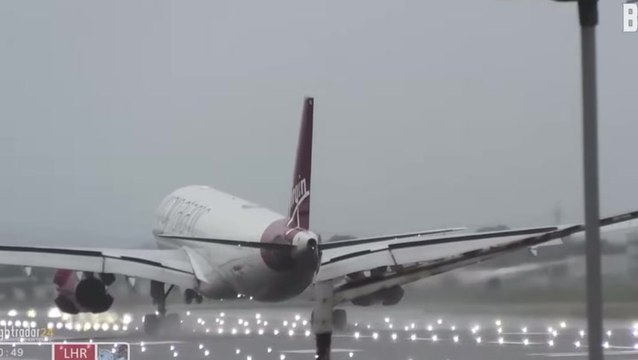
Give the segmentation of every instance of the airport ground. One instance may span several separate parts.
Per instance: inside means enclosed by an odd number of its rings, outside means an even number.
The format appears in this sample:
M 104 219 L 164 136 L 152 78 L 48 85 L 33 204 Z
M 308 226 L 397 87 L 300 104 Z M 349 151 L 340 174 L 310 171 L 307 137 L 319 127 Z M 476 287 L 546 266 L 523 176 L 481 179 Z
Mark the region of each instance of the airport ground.
M 521 303 L 514 307 L 477 305 L 463 307 L 459 304 L 449 307 L 439 305 L 432 306 L 427 310 L 420 306 L 382 307 L 348 307 L 348 329 L 334 334 L 333 342 L 333 359 L 439 359 L 444 360 L 586 358 L 586 338 L 584 318 L 557 315 L 556 310 L 549 315 L 543 311 L 547 306 L 530 305 L 523 314 L 516 309 L 525 308 Z M 60 316 L 46 309 L 11 309 L 0 316 L 0 325 L 47 327 L 52 328 L 54 337 L 39 341 L 64 341 L 124 342 L 131 343 L 131 359 L 237 359 L 247 360 L 270 359 L 313 359 L 314 339 L 310 331 L 307 307 L 266 307 L 262 305 L 244 303 L 238 306 L 216 306 L 212 309 L 208 304 L 191 307 L 175 306 L 172 311 L 179 313 L 183 323 L 181 332 L 150 338 L 142 333 L 142 318 L 151 306 L 135 306 L 128 312 L 113 311 L 99 315 Z M 605 346 L 608 357 L 615 359 L 638 359 L 638 325 L 629 318 L 614 318 L 605 321 Z M 29 355 L 38 359 L 37 345 L 31 345 Z
M 422 359 L 448 360 L 586 358 L 585 307 L 583 301 L 584 290 L 582 277 L 551 271 L 546 275 L 548 267 L 543 265 L 542 270 L 527 271 L 512 277 L 504 277 L 496 284 L 491 277 L 475 279 L 479 271 L 466 272 L 464 276 L 441 276 L 428 279 L 407 288 L 405 297 L 397 306 L 347 307 L 349 329 L 333 334 L 333 359 L 413 360 Z M 21 293 L 20 297 L 10 296 L 1 299 L 0 326 L 18 326 L 51 327 L 55 337 L 34 341 L 94 341 L 131 343 L 131 359 L 220 359 L 224 360 L 293 359 L 314 359 L 314 341 L 308 321 L 311 304 L 307 299 L 267 305 L 247 300 L 225 302 L 205 302 L 201 305 L 185 305 L 179 292 L 172 294 L 168 311 L 178 313 L 183 321 L 181 333 L 150 338 L 142 332 L 142 317 L 153 310 L 146 286 L 141 282 L 132 290 L 122 280 L 111 291 L 116 299 L 115 307 L 106 314 L 66 316 L 49 312 L 56 293 L 45 275 L 40 283 L 28 285 L 21 291 L 4 289 L 7 294 Z M 632 277 L 619 271 L 605 278 L 605 349 L 608 359 L 638 359 L 638 289 Z M 31 344 L 27 358 L 40 359 L 46 350 Z M 19 343 L 19 339 L 10 339 L 9 343 Z

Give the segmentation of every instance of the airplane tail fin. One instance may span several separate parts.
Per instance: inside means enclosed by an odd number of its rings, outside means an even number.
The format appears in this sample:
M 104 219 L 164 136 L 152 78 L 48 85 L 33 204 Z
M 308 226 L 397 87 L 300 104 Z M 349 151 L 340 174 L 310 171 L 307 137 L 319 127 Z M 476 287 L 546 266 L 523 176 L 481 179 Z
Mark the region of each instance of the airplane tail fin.
M 298 228 L 309 229 L 311 175 L 312 153 L 313 121 L 314 98 L 308 97 L 304 99 L 300 130 L 294 170 L 290 204 L 288 226 Z

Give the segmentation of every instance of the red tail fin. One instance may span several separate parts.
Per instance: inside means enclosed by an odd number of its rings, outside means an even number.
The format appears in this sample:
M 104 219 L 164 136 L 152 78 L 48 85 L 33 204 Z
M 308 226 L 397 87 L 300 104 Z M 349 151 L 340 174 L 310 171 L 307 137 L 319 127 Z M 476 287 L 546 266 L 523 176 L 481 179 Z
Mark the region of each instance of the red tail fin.
M 304 101 L 300 131 L 293 178 L 293 182 L 289 212 L 289 217 L 288 226 L 309 229 L 310 203 L 311 175 L 312 153 L 313 119 L 313 115 L 314 99 L 307 97 Z

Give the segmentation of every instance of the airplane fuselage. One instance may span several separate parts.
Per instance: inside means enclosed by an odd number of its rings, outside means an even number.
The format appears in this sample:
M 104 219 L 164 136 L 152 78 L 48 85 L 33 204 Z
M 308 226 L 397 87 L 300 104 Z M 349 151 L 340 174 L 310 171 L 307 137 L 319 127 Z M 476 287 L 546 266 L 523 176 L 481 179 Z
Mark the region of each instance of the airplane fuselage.
M 261 206 L 206 186 L 189 186 L 176 190 L 165 198 L 156 211 L 153 232 L 160 248 L 187 248 L 201 259 L 197 269 L 207 281 L 202 281 L 196 291 L 209 298 L 220 299 L 225 298 L 248 297 L 261 301 L 280 301 L 296 296 L 305 290 L 312 282 L 319 265 L 318 255 L 310 254 L 303 254 L 296 256 L 291 251 L 258 249 L 242 246 L 221 245 L 214 240 L 230 239 L 240 241 L 291 244 L 301 236 L 307 234 L 316 238 L 312 233 L 303 230 L 288 228 L 285 217 Z M 169 239 L 158 236 L 160 234 L 170 234 L 199 239 Z

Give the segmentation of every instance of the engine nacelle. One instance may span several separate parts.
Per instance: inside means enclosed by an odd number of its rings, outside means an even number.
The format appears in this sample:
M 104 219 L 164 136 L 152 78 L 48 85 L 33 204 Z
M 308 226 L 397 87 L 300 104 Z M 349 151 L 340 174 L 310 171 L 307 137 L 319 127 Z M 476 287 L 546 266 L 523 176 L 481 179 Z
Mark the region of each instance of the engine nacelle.
M 354 305 L 361 306 L 370 306 L 374 304 L 380 303 L 385 306 L 389 306 L 397 304 L 403 298 L 405 291 L 399 286 L 394 286 L 389 288 L 380 290 L 372 294 L 353 299 L 352 302 Z
M 98 279 L 91 274 L 87 274 L 81 279 L 76 278 L 74 270 L 59 270 L 55 272 L 54 281 L 58 295 L 54 301 L 59 310 L 65 313 L 76 314 L 83 312 L 101 313 L 109 310 L 114 302 L 113 297 L 107 293 L 105 282 L 111 284 L 115 279 L 109 274 L 101 274 Z

